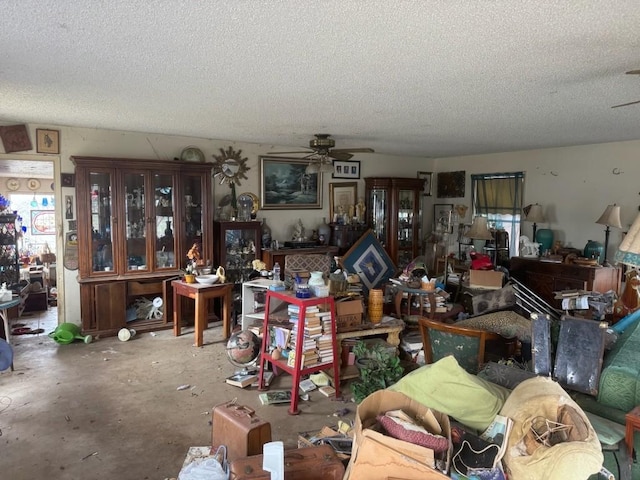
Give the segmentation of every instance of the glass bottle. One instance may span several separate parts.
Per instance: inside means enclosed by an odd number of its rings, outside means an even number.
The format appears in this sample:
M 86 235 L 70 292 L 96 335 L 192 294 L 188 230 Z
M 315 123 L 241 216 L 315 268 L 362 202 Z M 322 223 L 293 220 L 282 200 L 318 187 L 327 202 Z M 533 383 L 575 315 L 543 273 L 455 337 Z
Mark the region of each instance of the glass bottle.
M 272 240 L 270 227 L 266 224 L 266 219 L 262 219 L 262 236 L 261 238 L 262 248 L 267 249 L 271 248 L 271 240 Z

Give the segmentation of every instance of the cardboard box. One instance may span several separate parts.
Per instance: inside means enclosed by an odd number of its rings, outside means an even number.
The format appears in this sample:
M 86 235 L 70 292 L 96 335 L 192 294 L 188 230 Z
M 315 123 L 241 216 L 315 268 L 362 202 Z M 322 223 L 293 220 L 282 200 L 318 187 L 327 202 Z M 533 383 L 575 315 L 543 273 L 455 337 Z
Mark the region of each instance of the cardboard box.
M 335 317 L 337 330 L 338 332 L 345 331 L 350 327 L 356 326 L 361 324 L 363 319 L 364 309 L 362 299 L 355 299 L 353 300 L 343 301 L 335 303 L 336 312 Z
M 370 395 L 357 406 L 354 444 L 345 479 L 350 480 L 368 480 L 374 478 L 401 478 L 405 480 L 444 480 L 450 478 L 444 473 L 448 472 L 451 459 L 451 429 L 448 415 L 431 409 L 401 393 L 387 390 L 380 390 Z M 431 449 L 393 438 L 370 428 L 375 426 L 377 415 L 396 409 L 401 409 L 415 419 L 419 419 L 430 433 L 439 434 L 448 438 L 450 449 L 436 463 L 436 456 Z M 438 465 L 443 471 L 435 469 Z
M 504 275 L 503 272 L 484 270 L 469 270 L 469 283 L 471 288 L 490 289 L 498 289 L 502 288 Z

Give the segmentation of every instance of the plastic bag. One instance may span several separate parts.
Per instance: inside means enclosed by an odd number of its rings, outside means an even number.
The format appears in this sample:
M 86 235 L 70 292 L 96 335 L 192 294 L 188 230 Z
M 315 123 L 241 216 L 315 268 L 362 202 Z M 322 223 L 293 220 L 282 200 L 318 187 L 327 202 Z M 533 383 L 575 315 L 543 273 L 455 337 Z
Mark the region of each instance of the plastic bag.
M 220 446 L 213 457 L 197 458 L 187 465 L 182 468 L 178 476 L 178 480 L 229 480 L 229 469 L 226 456 L 226 446 Z

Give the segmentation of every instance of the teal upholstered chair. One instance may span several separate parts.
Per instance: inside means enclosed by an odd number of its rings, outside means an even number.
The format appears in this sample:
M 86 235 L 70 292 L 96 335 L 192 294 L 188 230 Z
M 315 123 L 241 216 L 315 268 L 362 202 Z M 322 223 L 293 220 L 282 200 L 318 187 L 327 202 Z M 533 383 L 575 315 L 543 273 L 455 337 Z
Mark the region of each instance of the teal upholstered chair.
M 499 341 L 506 342 L 505 338 L 496 333 L 464 327 L 458 327 L 422 317 L 419 322 L 423 343 L 426 364 L 432 363 L 448 355 L 453 355 L 461 367 L 470 373 L 475 374 L 479 371 L 486 361 L 486 346 L 488 341 Z

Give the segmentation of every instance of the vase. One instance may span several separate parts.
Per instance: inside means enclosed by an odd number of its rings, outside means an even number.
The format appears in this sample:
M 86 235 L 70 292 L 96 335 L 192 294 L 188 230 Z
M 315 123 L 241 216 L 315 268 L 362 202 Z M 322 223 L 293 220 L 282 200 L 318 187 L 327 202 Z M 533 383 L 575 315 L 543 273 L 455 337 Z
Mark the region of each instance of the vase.
M 598 241 L 588 240 L 583 252 L 584 257 L 590 259 L 597 259 L 600 264 L 604 258 L 604 245 Z
M 383 291 L 380 289 L 369 289 L 368 310 L 368 316 L 370 322 L 376 324 L 380 322 L 382 318 L 383 314 Z
M 186 274 L 185 273 L 184 278 L 185 283 L 192 284 L 196 282 L 195 277 L 196 277 L 195 274 Z
M 550 250 L 552 247 L 554 239 L 554 232 L 550 229 L 537 229 L 535 241 L 540 244 L 540 254 L 543 255 L 546 250 Z
M 331 234 L 331 230 L 330 226 L 326 223 L 326 218 L 323 218 L 323 222 L 322 223 L 318 228 L 318 236 L 322 245 L 328 245 L 329 243 L 330 238 Z
M 262 234 L 261 238 L 262 248 L 267 249 L 271 248 L 271 239 L 272 241 L 271 231 L 270 227 L 266 224 L 266 219 L 262 219 Z

